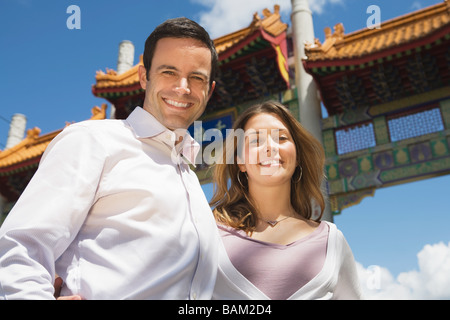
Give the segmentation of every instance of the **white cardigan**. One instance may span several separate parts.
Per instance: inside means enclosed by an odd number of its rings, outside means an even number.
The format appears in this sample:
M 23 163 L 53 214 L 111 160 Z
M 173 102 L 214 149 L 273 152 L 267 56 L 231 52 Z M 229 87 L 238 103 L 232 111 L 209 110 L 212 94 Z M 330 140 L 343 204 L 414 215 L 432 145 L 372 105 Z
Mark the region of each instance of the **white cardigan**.
M 332 223 L 326 222 L 330 226 L 327 248 L 327 255 L 322 270 L 309 282 L 287 299 L 292 300 L 301 299 L 305 300 L 322 299 L 360 299 L 361 295 L 355 262 L 350 248 L 341 231 L 337 229 L 336 225 Z M 220 300 L 267 300 L 271 299 L 261 291 L 241 274 L 233 265 L 228 256 L 225 247 L 221 241 L 219 252 L 219 269 L 216 283 L 213 295 L 213 299 Z

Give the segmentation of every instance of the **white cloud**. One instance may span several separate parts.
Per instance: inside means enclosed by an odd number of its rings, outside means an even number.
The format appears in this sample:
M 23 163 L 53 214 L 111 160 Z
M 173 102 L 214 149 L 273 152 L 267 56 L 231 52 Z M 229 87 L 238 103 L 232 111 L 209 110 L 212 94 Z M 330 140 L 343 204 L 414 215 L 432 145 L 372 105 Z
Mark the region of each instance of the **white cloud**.
M 450 241 L 447 245 L 441 242 L 433 245 L 427 245 L 417 254 L 418 260 L 419 271 L 415 270 L 401 273 L 395 279 L 389 271 L 385 268 L 377 266 L 371 266 L 365 269 L 361 264 L 357 263 L 358 272 L 363 293 L 366 299 L 450 299 Z
M 193 3 L 199 4 L 205 7 L 205 11 L 200 12 L 198 21 L 210 34 L 212 38 L 216 38 L 238 30 L 249 26 L 256 11 L 262 17 L 262 10 L 266 8 L 273 12 L 275 3 L 280 5 L 280 12 L 282 16 L 282 20 L 286 23 L 290 24 L 291 4 L 291 0 L 229 0 L 225 1 L 217 0 L 189 0 Z M 320 14 L 325 10 L 327 5 L 341 3 L 345 0 L 309 0 L 310 8 L 314 13 Z

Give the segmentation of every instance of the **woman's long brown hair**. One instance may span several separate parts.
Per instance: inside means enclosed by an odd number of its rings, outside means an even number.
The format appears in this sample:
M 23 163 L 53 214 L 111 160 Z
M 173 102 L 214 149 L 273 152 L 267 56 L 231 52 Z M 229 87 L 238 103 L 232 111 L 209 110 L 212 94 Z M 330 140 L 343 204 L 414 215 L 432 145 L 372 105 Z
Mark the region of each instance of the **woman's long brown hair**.
M 323 148 L 320 142 L 309 133 L 294 117 L 287 108 L 277 101 L 267 101 L 267 102 L 249 107 L 238 117 L 233 126 L 234 132 L 239 129 L 244 130 L 246 124 L 253 116 L 263 113 L 277 115 L 290 132 L 296 147 L 296 155 L 297 163 L 302 169 L 302 174 L 298 166 L 291 180 L 291 203 L 296 212 L 307 219 L 311 219 L 314 207 L 314 202 L 322 209 L 319 217 L 314 220 L 318 221 L 321 217 L 325 206 L 324 197 L 321 188 L 322 181 L 324 177 L 324 166 L 325 158 Z M 255 229 L 258 212 L 248 192 L 248 183 L 246 175 L 240 171 L 238 164 L 238 146 L 243 145 L 236 135 L 230 134 L 224 146 L 222 163 L 216 164 L 213 172 L 214 194 L 209 204 L 214 208 L 215 219 L 220 223 L 234 228 L 243 230 L 248 233 L 252 233 Z M 299 182 L 300 174 L 302 175 Z

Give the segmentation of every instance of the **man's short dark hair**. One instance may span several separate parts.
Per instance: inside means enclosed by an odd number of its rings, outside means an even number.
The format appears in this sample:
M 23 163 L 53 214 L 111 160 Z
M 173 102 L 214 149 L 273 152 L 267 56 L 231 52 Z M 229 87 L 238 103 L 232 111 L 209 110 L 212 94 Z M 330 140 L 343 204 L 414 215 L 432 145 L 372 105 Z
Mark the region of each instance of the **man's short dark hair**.
M 155 28 L 154 30 L 146 40 L 143 58 L 144 66 L 146 70 L 148 80 L 152 61 L 158 40 L 169 37 L 174 38 L 190 38 L 198 40 L 205 44 L 210 49 L 211 55 L 211 64 L 210 87 L 215 79 L 218 68 L 218 56 L 214 44 L 209 35 L 204 28 L 194 21 L 187 18 L 182 17 L 167 20 Z

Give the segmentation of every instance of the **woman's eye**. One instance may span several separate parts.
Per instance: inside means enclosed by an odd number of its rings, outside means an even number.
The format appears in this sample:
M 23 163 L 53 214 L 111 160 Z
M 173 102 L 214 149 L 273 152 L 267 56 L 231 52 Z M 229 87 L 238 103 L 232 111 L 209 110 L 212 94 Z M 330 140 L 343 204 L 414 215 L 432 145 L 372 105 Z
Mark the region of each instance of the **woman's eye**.
M 248 143 L 254 145 L 254 144 L 258 144 L 260 141 L 260 137 L 257 135 L 250 135 L 248 138 Z

